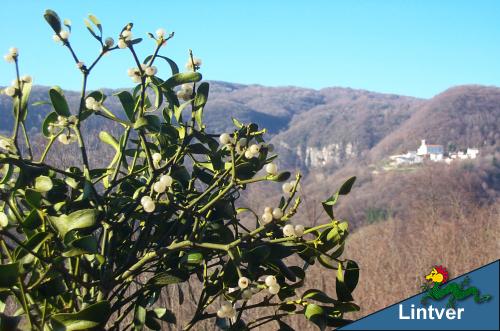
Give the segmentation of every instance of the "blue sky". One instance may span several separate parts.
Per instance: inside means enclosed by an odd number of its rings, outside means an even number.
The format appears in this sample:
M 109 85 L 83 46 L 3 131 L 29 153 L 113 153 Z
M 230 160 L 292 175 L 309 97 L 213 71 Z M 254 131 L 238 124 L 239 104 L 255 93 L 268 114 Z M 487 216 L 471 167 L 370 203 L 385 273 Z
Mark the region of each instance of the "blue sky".
M 467 84 L 500 85 L 500 1 L 444 1 L 392 1 L 388 0 L 342 1 L 216 1 L 135 1 L 59 0 L 41 1 L 27 0 L 19 1 L 3 0 L 0 15 L 0 48 L 5 54 L 10 46 L 18 46 L 21 54 L 21 72 L 33 75 L 36 84 L 61 86 L 70 89 L 79 89 L 80 77 L 67 51 L 52 41 L 52 33 L 42 16 L 45 9 L 52 8 L 62 17 L 73 21 L 72 43 L 85 62 L 90 63 L 99 52 L 98 45 L 86 30 L 82 19 L 92 12 L 103 22 L 105 36 L 116 36 L 127 22 L 134 22 L 134 36 L 144 36 L 160 27 L 176 32 L 176 36 L 161 53 L 184 65 L 189 47 L 204 61 L 202 71 L 205 79 L 274 86 L 291 85 L 315 88 L 341 86 L 423 97 L 431 97 L 454 85 Z M 133 64 L 128 52 L 121 50 L 113 53 L 102 61 L 93 74 L 89 82 L 90 88 L 109 87 L 127 87 L 132 85 L 125 70 Z M 2 61 L 0 65 L 0 85 L 7 85 L 13 77 L 12 66 Z M 152 51 L 153 43 L 146 37 L 138 50 L 144 57 Z M 160 74 L 167 72 L 167 67 L 159 67 Z

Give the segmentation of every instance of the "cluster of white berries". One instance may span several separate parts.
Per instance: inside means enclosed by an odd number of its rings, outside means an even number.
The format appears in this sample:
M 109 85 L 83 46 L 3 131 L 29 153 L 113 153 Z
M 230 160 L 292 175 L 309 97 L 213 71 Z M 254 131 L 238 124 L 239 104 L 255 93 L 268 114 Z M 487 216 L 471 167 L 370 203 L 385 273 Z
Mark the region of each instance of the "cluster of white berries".
M 291 236 L 299 237 L 299 238 L 303 236 L 305 229 L 306 228 L 302 225 L 301 224 L 295 225 L 295 228 L 292 224 L 288 224 L 283 227 L 283 235 L 286 237 L 293 237 Z
M 145 73 L 146 76 L 155 76 L 158 71 L 156 66 L 148 66 L 145 64 L 141 64 L 141 69 L 140 69 L 136 67 L 132 68 L 129 68 L 127 71 L 128 76 L 136 83 L 140 83 L 141 81 L 141 70 Z
M 51 135 L 55 135 L 59 133 L 61 129 L 67 127 L 71 124 L 76 124 L 77 120 L 76 115 L 72 115 L 68 117 L 58 116 L 57 122 L 49 123 L 48 130 Z M 76 142 L 77 138 L 76 134 L 72 133 L 68 129 L 68 132 L 63 133 L 58 136 L 57 139 L 61 144 L 67 145 Z
M 293 189 L 295 185 L 295 181 L 291 181 L 291 182 L 284 183 L 282 186 L 282 190 L 284 194 L 289 195 L 291 195 L 293 191 Z M 297 188 L 297 191 L 300 187 L 300 184 L 297 184 L 296 190 Z
M 4 56 L 5 61 L 6 61 L 9 63 L 11 63 L 15 61 L 19 54 L 19 52 L 17 48 L 15 47 L 11 47 L 10 49 L 9 47 L 9 52 L 5 55 Z
M 248 147 L 248 141 L 246 138 L 242 138 L 236 141 L 235 149 L 236 153 L 240 154 L 244 154 L 245 158 L 249 159 L 259 157 L 260 153 L 262 147 L 266 147 L 271 152 L 275 147 L 271 144 L 266 145 L 262 144 L 253 144 Z M 219 137 L 220 143 L 225 146 L 234 144 L 236 139 L 229 134 L 227 133 L 222 133 Z M 277 166 L 273 164 L 269 164 L 265 171 L 274 176 L 277 172 Z
M 136 83 L 140 83 L 141 81 L 141 73 L 139 69 L 139 68 L 135 67 L 137 68 L 129 68 L 127 71 L 127 75 Z
M 59 142 L 65 145 L 68 145 L 73 143 L 77 141 L 77 137 L 76 134 L 73 134 L 70 132 L 66 133 L 64 133 L 58 136 L 58 138 L 57 138 Z
M 257 144 L 251 144 L 248 149 L 245 151 L 244 156 L 248 159 L 259 157 L 260 153 L 260 150 L 261 146 Z
M 85 105 L 87 109 L 97 111 L 101 110 L 102 105 L 100 101 L 99 103 L 94 97 L 87 97 L 85 101 Z
M 165 192 L 167 189 L 168 188 L 172 186 L 173 180 L 171 176 L 167 175 L 162 175 L 159 180 L 155 183 L 153 185 L 153 190 L 158 193 L 160 194 Z
M 265 284 L 268 288 L 269 293 L 273 295 L 278 294 L 281 288 L 277 281 L 276 277 L 271 275 L 270 275 L 265 278 Z
M 126 48 L 128 45 L 127 43 L 132 40 L 133 36 L 133 34 L 131 30 L 125 29 L 121 34 L 118 43 L 118 47 L 122 49 Z
M 75 115 L 72 115 L 68 117 L 60 116 L 57 117 L 57 122 L 51 123 L 49 125 L 49 132 L 52 124 L 52 127 L 66 127 L 71 124 L 76 124 L 77 118 Z
M 271 207 L 265 207 L 264 209 L 264 213 L 261 217 L 261 219 L 262 223 L 267 224 L 271 223 L 274 220 L 272 219 L 280 220 L 283 216 L 283 212 L 280 208 L 276 208 L 272 209 Z
M 32 77 L 27 75 L 20 77 L 19 81 L 17 78 L 15 79 L 11 82 L 11 86 L 9 86 L 4 89 L 4 93 L 8 96 L 13 98 L 16 94 L 17 90 L 21 89 L 21 85 L 24 83 L 31 83 L 32 81 Z
M 155 203 L 151 197 L 147 196 L 143 196 L 140 201 L 143 208 L 147 213 L 151 213 L 155 210 L 156 206 Z
M 177 97 L 182 100 L 187 101 L 191 99 L 193 94 L 193 85 L 189 83 L 187 83 L 181 85 L 181 89 L 177 92 Z
M 63 30 L 58 33 L 60 34 L 55 34 L 53 35 L 53 39 L 55 42 L 59 42 L 68 40 L 70 35 L 70 32 L 66 30 Z
M 231 303 L 227 302 L 223 302 L 221 306 L 217 312 L 217 316 L 220 318 L 232 318 L 236 317 L 236 311 Z
M 172 186 L 173 180 L 173 178 L 169 175 L 162 175 L 159 179 L 158 181 L 153 184 L 153 189 L 156 193 L 161 194 L 165 192 L 168 188 Z M 153 199 L 149 196 L 143 196 L 140 201 L 143 208 L 147 213 L 151 213 L 155 211 L 156 205 Z
M 0 229 L 6 227 L 8 224 L 8 218 L 6 214 L 2 211 L 0 211 Z
M 202 63 L 202 60 L 198 58 L 192 58 L 194 59 L 189 58 L 185 66 L 185 68 L 189 71 L 194 71 L 195 69 L 197 70 L 201 67 Z

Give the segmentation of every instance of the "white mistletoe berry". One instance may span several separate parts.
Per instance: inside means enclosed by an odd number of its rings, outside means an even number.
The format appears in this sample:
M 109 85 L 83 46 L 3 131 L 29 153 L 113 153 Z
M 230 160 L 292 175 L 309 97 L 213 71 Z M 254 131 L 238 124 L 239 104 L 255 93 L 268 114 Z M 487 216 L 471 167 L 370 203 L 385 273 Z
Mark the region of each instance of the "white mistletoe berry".
M 250 159 L 254 157 L 254 153 L 253 155 L 250 150 L 246 150 L 244 156 L 245 154 L 245 158 Z
M 167 187 L 170 187 L 172 185 L 173 181 L 172 177 L 169 175 L 162 175 L 160 178 L 160 182 Z
M 189 58 L 185 66 L 187 70 L 193 71 L 194 68 L 195 67 L 198 68 L 201 66 L 202 62 L 202 60 L 198 58 L 192 58 L 194 59 Z M 194 65 L 194 67 L 192 66 Z
M 225 312 L 221 309 L 220 308 L 217 312 L 217 317 L 222 319 L 225 318 L 226 318 L 226 316 Z
M 180 87 L 182 88 L 177 92 L 178 99 L 179 98 L 185 101 L 192 99 L 193 89 L 191 85 L 192 84 L 184 84 Z
M 153 162 L 157 164 L 159 164 L 162 158 L 161 154 L 159 153 L 154 153 L 152 156 Z
M 277 284 L 277 280 L 275 276 L 271 275 L 270 275 L 265 278 L 265 282 L 266 286 L 268 286 L 269 287 Z
M 238 281 L 238 285 L 240 289 L 244 289 L 247 288 L 250 283 L 250 281 L 247 277 L 241 276 L 243 277 L 240 277 Z
M 273 218 L 273 217 L 272 213 L 265 212 L 261 217 L 262 223 L 267 224 L 271 222 L 272 222 Z
M 70 36 L 70 32 L 65 30 L 61 31 L 59 34 L 60 38 L 64 40 L 68 40 L 69 36 Z
M 9 55 L 10 53 L 13 57 L 17 57 L 19 55 L 19 51 L 18 48 L 14 47 L 10 47 L 12 48 L 9 48 Z
M 10 86 L 6 88 L 5 87 L 4 91 L 6 95 L 12 97 L 14 96 L 16 92 L 16 88 L 12 86 Z
M 294 225 L 288 224 L 283 227 L 283 233 L 285 237 L 290 237 L 295 235 Z
M 126 41 L 130 41 L 132 39 L 133 35 L 133 33 L 129 30 L 124 30 L 121 34 L 121 35 Z
M 161 194 L 161 193 L 165 192 L 167 187 L 161 182 L 159 181 L 153 184 L 153 190 L 156 192 Z
M 130 77 L 134 77 L 132 76 L 138 75 L 138 69 L 136 68 L 130 68 L 128 69 L 127 70 L 127 75 Z
M 25 75 L 21 77 L 21 80 L 26 83 L 31 83 L 32 81 L 32 77 L 28 75 Z
M 294 231 L 296 236 L 298 237 L 302 237 L 304 233 L 305 229 L 305 227 L 303 225 L 299 224 L 295 226 Z
M 184 90 L 190 94 L 194 93 L 193 92 L 193 84 L 187 83 L 181 85 L 181 90 Z
M 283 216 L 283 211 L 279 208 L 274 208 L 272 212 L 272 214 L 273 218 L 278 220 L 282 218 Z
M 154 76 L 157 72 L 157 68 L 156 66 L 152 66 L 150 67 L 146 67 L 145 71 L 146 75 L 150 76 Z
M 118 43 L 118 47 L 121 49 L 127 48 L 128 45 L 127 44 L 125 40 L 121 39 L 119 39 Z
M 109 37 L 105 39 L 105 45 L 108 47 L 112 47 L 114 44 L 114 39 L 111 37 Z
M 288 195 L 292 192 L 293 188 L 293 184 L 289 182 L 285 183 L 282 186 L 283 193 L 288 194 Z
M 155 204 L 151 197 L 147 196 L 145 196 L 141 198 L 141 204 L 144 210 L 149 213 L 153 212 L 155 209 Z
M 274 295 L 278 294 L 280 290 L 280 286 L 278 284 L 274 284 L 274 285 L 268 287 L 268 290 L 270 294 Z
M 229 134 L 228 133 L 224 133 L 220 135 L 219 138 L 220 143 L 224 145 L 230 144 L 231 140 L 231 138 Z
M 4 54 L 4 60 L 9 63 L 15 62 L 14 61 L 14 57 L 10 54 L 6 54 L 5 56 Z
M 264 210 L 265 213 L 272 213 L 272 208 L 270 207 L 265 207 Z
M 269 175 L 276 175 L 278 171 L 276 164 L 272 163 L 270 163 L 266 165 L 265 170 Z
M 94 97 L 90 97 L 90 96 L 85 99 L 85 105 L 87 109 L 93 109 L 94 105 L 95 105 L 96 101 Z
M 155 32 L 157 37 L 160 38 L 164 38 L 166 34 L 166 33 L 165 29 L 161 28 L 160 28 L 155 31 L 157 32 Z
M 260 146 L 256 144 L 254 144 L 250 146 L 249 150 L 252 154 L 256 155 L 254 154 L 259 154 L 260 150 Z
M 58 139 L 59 142 L 65 145 L 68 145 L 70 143 L 70 139 L 69 139 L 68 135 L 64 134 L 60 134 L 62 135 L 59 135 L 57 139 Z

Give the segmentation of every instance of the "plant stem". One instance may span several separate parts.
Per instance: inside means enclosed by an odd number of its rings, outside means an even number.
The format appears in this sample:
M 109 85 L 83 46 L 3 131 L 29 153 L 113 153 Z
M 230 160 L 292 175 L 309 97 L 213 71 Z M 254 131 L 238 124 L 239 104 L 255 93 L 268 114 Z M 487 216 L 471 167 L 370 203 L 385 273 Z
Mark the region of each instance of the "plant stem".
M 31 146 L 28 134 L 27 133 L 24 122 L 20 121 L 22 122 L 20 124 L 23 131 L 23 133 L 26 143 L 27 146 L 30 159 L 31 160 L 33 159 L 33 155 Z
M 44 151 L 41 156 L 40 161 L 39 159 L 38 163 L 42 163 L 44 162 L 48 152 L 57 138 L 59 136 L 57 135 L 53 136 L 51 136 L 49 141 Z
M 18 133 L 20 124 L 21 116 L 22 91 L 21 81 L 20 78 L 18 61 L 18 57 L 17 56 L 14 58 L 15 62 L 16 75 L 17 83 L 17 89 L 20 93 L 16 96 L 18 99 L 17 106 L 17 110 L 15 120 L 13 134 L 13 138 L 15 147 L 19 154 L 21 154 L 20 151 L 18 143 Z
M 26 297 L 26 293 L 25 289 L 24 284 L 21 277 L 19 275 L 18 280 L 19 286 L 21 294 L 23 308 L 25 312 L 29 323 L 32 330 L 34 329 L 34 326 L 28 305 Z
M 221 190 L 217 196 L 210 201 L 202 208 L 197 212 L 201 214 L 210 208 L 211 208 L 213 204 L 214 204 L 221 198 L 234 186 L 234 182 L 232 181 L 231 183 L 222 190 Z

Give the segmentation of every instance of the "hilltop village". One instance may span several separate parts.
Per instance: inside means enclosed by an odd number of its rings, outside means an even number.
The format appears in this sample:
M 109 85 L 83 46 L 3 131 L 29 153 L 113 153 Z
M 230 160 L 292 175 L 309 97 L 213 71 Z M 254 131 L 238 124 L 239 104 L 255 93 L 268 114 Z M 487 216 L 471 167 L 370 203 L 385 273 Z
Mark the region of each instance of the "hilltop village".
M 457 151 L 449 151 L 445 152 L 443 145 L 427 144 L 425 140 L 421 140 L 421 144 L 416 151 L 409 151 L 404 154 L 392 155 L 389 157 L 390 161 L 386 170 L 389 170 L 396 167 L 421 164 L 427 162 L 442 162 L 448 164 L 456 161 L 471 160 L 476 159 L 479 153 L 479 148 L 470 148 L 470 147 L 465 150 Z

